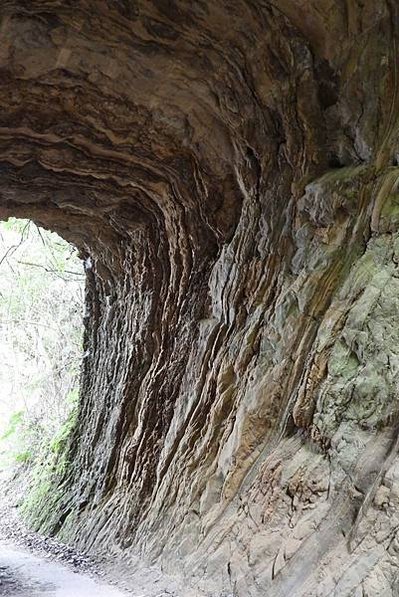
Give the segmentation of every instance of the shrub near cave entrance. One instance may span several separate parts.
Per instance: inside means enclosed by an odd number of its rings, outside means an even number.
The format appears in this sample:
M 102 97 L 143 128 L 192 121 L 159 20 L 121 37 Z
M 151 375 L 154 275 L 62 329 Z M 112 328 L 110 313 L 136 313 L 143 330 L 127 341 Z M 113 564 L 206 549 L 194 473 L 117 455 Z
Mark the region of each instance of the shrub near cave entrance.
M 78 402 L 80 365 L 82 354 L 82 316 L 84 292 L 84 270 L 76 250 L 57 235 L 39 228 L 29 220 L 11 220 L 0 222 L 0 269 L 1 283 L 0 306 L 0 388 L 0 465 L 3 475 L 10 477 L 15 474 L 27 490 L 26 505 L 32 504 L 48 488 L 53 472 L 61 473 L 65 463 L 65 446 L 75 423 Z

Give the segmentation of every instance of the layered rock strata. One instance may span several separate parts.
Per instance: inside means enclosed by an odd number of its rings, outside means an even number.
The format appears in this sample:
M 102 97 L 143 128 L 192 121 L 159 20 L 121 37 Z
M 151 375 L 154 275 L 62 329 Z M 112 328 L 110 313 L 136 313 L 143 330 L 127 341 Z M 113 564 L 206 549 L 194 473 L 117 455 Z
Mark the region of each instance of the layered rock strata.
M 141 554 L 211 596 L 230 594 L 240 596 L 398 595 L 399 464 L 397 379 L 399 364 L 399 329 L 398 6 L 394 0 L 196 0 L 3 0 L 0 7 L 0 217 L 25 217 L 54 230 L 79 247 L 86 266 L 87 288 L 80 413 L 69 451 L 70 468 L 36 514 L 38 524 L 79 547 L 99 553 Z

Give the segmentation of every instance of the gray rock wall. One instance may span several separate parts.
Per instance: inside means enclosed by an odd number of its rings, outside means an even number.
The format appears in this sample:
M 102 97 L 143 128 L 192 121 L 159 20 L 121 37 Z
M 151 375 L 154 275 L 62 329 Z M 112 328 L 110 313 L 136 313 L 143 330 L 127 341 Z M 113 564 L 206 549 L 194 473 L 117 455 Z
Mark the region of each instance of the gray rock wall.
M 186 1 L 34 0 L 29 3 L 7 0 L 1 3 L 0 94 L 0 217 L 29 217 L 79 245 L 88 275 L 81 408 L 69 451 L 70 468 L 33 516 L 36 524 L 85 549 L 129 558 L 139 553 L 209 596 L 232 594 L 240 596 L 397 595 L 398 406 L 397 402 L 398 318 L 398 173 L 397 5 L 389 0 L 307 1 Z

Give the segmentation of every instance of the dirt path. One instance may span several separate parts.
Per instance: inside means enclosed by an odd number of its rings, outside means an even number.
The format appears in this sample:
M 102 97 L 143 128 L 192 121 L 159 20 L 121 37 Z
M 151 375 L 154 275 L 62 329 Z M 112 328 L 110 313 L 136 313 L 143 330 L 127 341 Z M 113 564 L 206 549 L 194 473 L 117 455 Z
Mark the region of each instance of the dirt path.
M 23 476 L 15 477 L 16 481 L 12 483 L 0 470 L 0 597 L 116 597 L 129 595 L 133 597 L 198 597 L 204 593 L 178 585 L 176 580 L 164 575 L 157 567 L 147 567 L 138 560 L 129 559 L 129 563 L 112 559 L 96 560 L 55 539 L 39 534 L 27 528 L 20 515 L 18 506 L 25 490 L 22 486 Z
M 118 590 L 101 583 L 83 574 L 72 571 L 64 565 L 34 555 L 21 548 L 8 543 L 0 542 L 0 596 L 17 597 L 121 597 L 125 594 Z

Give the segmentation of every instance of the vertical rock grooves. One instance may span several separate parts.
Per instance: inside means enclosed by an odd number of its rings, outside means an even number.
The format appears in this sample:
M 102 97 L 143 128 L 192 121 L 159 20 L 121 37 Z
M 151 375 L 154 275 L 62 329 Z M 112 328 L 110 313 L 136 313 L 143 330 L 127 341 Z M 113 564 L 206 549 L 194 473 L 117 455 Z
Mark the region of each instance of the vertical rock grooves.
M 242 596 L 397 594 L 399 484 L 397 375 L 399 364 L 399 258 L 397 6 L 392 0 L 273 0 L 29 0 L 2 0 L 0 8 L 0 217 L 28 217 L 79 246 L 88 272 L 80 414 L 69 452 L 70 467 L 41 512 L 35 512 L 37 523 L 86 550 L 144 555 L 213 596 L 229 593 Z

